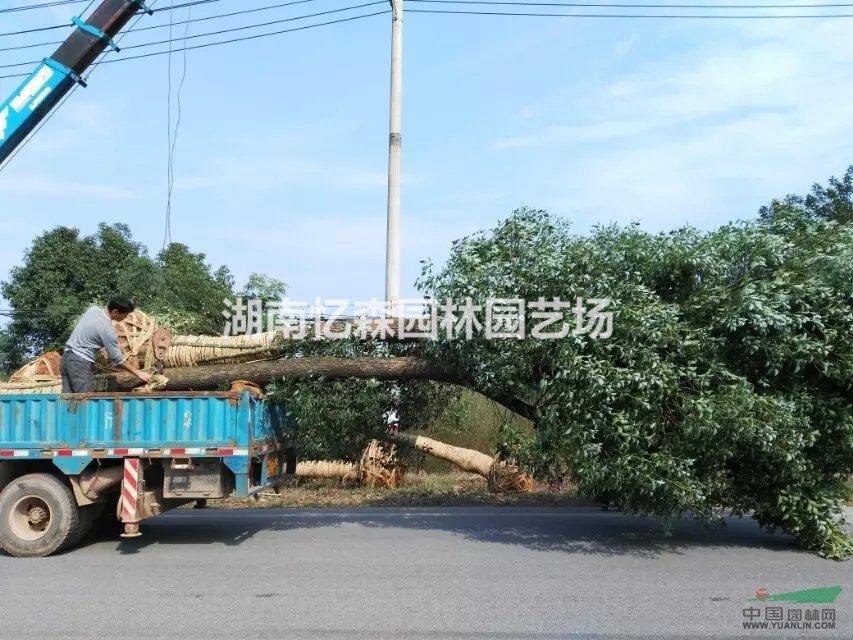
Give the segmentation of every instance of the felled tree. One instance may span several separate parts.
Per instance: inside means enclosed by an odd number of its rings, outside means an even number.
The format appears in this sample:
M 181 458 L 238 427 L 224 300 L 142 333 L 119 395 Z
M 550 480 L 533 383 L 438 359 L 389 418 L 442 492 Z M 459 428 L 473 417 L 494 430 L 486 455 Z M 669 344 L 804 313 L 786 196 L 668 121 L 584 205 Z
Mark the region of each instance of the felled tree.
M 494 493 L 513 493 L 530 492 L 536 487 L 532 476 L 519 470 L 518 466 L 475 450 L 451 445 L 428 437 L 402 433 L 394 433 L 393 439 L 434 457 L 450 462 L 463 471 L 475 473 L 486 478 L 488 488 Z
M 406 472 L 397 457 L 396 446 L 389 444 L 384 445 L 377 440 L 371 440 L 363 452 L 359 462 L 339 460 L 306 460 L 297 462 L 295 473 L 297 478 L 310 479 L 333 479 L 345 482 L 356 482 L 361 485 L 377 488 L 392 488 L 400 486 Z
M 851 542 L 839 522 L 839 504 L 853 470 L 853 415 L 851 409 L 853 298 L 853 230 L 849 219 L 850 191 L 840 188 L 820 198 L 773 203 L 757 221 L 728 225 L 705 234 L 689 227 L 654 236 L 635 227 L 598 227 L 588 236 L 572 235 L 567 223 L 541 211 L 522 209 L 495 229 L 457 242 L 442 270 L 426 264 L 418 287 L 437 302 L 470 298 L 483 305 L 488 297 L 568 301 L 569 334 L 555 339 L 529 338 L 538 321 L 527 308 L 526 339 L 487 340 L 481 330 L 471 338 L 425 343 L 430 357 L 464 373 L 485 393 L 510 395 L 537 406 L 541 412 L 534 437 L 508 437 L 505 445 L 541 475 L 569 473 L 583 495 L 608 497 L 626 511 L 653 514 L 666 520 L 688 513 L 710 521 L 726 512 L 751 513 L 766 528 L 782 527 L 804 546 L 836 559 L 851 553 Z M 610 298 L 614 334 L 606 339 L 595 339 L 588 333 L 576 333 L 571 308 L 578 298 Z

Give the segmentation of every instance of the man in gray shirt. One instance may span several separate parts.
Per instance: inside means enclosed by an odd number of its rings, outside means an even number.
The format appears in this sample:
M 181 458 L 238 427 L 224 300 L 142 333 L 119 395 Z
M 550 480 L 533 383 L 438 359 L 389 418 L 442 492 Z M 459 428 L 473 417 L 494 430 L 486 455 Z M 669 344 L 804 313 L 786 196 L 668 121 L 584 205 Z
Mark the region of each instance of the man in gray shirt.
M 100 348 L 106 349 L 110 362 L 147 383 L 150 379 L 150 374 L 140 371 L 127 362 L 119 347 L 118 337 L 112 321 L 123 321 L 134 309 L 133 304 L 125 298 L 117 297 L 110 300 L 106 307 L 92 306 L 80 317 L 67 343 L 61 361 L 62 393 L 87 393 L 95 390 L 94 375 L 94 364 Z

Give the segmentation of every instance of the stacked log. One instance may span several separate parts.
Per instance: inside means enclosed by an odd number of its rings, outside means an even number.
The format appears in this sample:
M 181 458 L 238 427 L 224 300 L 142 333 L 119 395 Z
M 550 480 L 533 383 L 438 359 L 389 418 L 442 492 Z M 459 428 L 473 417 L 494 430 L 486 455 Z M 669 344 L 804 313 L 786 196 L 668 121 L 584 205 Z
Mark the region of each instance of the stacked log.
M 60 369 L 61 353 L 54 351 L 50 351 L 43 354 L 26 364 L 11 375 L 10 382 L 38 381 L 53 380 L 60 378 Z
M 363 452 L 360 462 L 334 461 L 298 461 L 295 474 L 297 478 L 310 479 L 332 479 L 344 482 L 353 482 L 365 486 L 376 488 L 394 488 L 400 486 L 404 478 L 405 472 L 397 457 L 395 445 L 384 445 L 376 440 L 372 440 Z
M 0 394 L 42 394 L 59 393 L 61 389 L 61 382 L 60 365 L 61 355 L 57 352 L 46 352 L 23 366 L 11 375 L 9 382 L 0 383 Z
M 228 364 L 267 359 L 275 353 L 277 346 L 283 338 L 283 332 L 266 332 L 236 336 L 199 336 L 183 335 L 173 337 L 163 359 L 166 367 L 185 367 L 216 364 Z

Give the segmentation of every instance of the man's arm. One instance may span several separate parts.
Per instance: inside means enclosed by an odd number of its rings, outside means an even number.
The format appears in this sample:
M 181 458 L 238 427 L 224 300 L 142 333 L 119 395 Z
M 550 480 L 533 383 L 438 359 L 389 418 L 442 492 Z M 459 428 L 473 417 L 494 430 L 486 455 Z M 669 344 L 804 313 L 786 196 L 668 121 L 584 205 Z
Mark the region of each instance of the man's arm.
M 148 373 L 140 371 L 129 363 L 127 361 L 120 349 L 116 332 L 110 322 L 109 329 L 103 337 L 104 344 L 111 362 L 120 368 L 130 373 L 146 383 L 150 381 L 151 377 Z
M 116 366 L 130 373 L 140 379 L 146 383 L 150 381 L 151 377 L 149 373 L 141 371 L 137 369 L 124 360 Z

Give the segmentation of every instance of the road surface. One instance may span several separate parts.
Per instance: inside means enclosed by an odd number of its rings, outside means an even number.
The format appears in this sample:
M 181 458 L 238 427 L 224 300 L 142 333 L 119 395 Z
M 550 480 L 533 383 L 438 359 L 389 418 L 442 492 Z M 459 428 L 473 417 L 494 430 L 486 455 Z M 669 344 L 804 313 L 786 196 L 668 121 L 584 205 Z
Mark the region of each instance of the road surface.
M 133 541 L 99 540 L 65 555 L 33 561 L 0 556 L 0 636 L 4 639 L 223 639 L 342 640 L 358 638 L 406 640 L 464 639 L 547 640 L 554 638 L 649 638 L 728 637 L 853 638 L 853 562 L 836 563 L 793 549 L 787 537 L 763 533 L 749 520 L 732 520 L 724 531 L 707 533 L 688 521 L 677 526 L 672 538 L 666 539 L 652 520 L 586 508 L 563 509 L 463 507 L 431 509 L 271 510 L 180 510 L 146 522 L 144 537 Z M 835 604 L 812 607 L 835 609 L 835 630 L 744 631 L 744 608 L 759 608 L 762 621 L 770 604 L 746 602 L 760 586 L 776 593 L 837 585 L 844 587 Z

